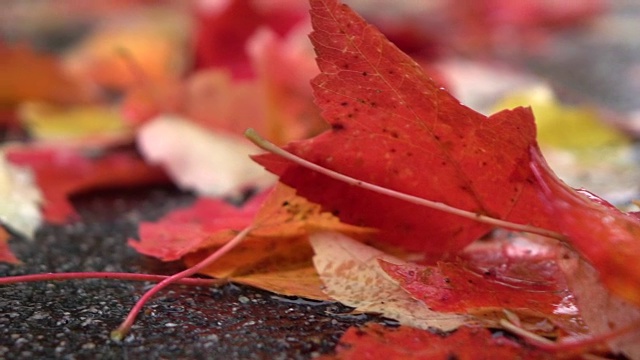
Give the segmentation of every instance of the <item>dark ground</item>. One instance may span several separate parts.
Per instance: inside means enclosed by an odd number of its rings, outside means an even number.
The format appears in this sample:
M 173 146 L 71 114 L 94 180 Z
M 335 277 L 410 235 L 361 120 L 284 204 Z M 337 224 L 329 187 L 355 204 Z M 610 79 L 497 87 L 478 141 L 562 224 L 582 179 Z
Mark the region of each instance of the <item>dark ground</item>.
M 172 286 L 152 299 L 136 322 L 132 332 L 121 342 L 112 341 L 108 335 L 123 320 L 133 304 L 151 284 L 116 280 L 72 280 L 74 281 L 30 283 L 0 286 L 0 358 L 8 359 L 307 359 L 317 354 L 331 352 L 345 329 L 354 324 L 363 323 L 372 317 L 349 315 L 348 308 L 335 304 L 280 297 L 271 293 L 233 284 L 225 285 L 219 288 Z M 136 235 L 138 221 L 157 218 L 174 207 L 188 204 L 194 197 L 169 188 L 155 188 L 135 191 L 89 194 L 74 199 L 82 216 L 81 221 L 65 226 L 45 226 L 38 231 L 34 242 L 14 238 L 9 245 L 25 264 L 21 266 L 0 265 L 0 276 L 50 272 L 91 271 L 115 271 L 168 274 L 182 270 L 179 264 L 165 264 L 139 255 L 125 244 L 127 239 Z

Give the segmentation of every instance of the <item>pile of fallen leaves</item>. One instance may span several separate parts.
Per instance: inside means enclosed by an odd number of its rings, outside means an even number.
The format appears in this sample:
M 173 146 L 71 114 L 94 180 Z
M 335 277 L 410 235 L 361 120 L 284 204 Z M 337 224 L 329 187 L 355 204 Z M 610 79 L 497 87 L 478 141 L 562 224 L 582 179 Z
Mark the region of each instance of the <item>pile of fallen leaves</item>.
M 640 222 L 637 214 L 624 212 L 586 190 L 574 190 L 559 179 L 546 163 L 537 141 L 536 124 L 531 108 L 517 107 L 486 116 L 463 105 L 445 89 L 447 75 L 411 58 L 352 10 L 334 0 L 311 0 L 310 19 L 306 3 L 236 1 L 219 8 L 199 9 L 192 58 L 185 58 L 186 39 L 179 36 L 154 37 L 164 29 L 145 24 L 118 30 L 107 28 L 60 59 L 37 54 L 28 48 L 2 45 L 1 75 L 9 82 L 0 86 L 4 125 L 9 133 L 26 128 L 31 141 L 4 144 L 0 166 L 3 226 L 29 238 L 41 222 L 64 223 L 78 217 L 68 199 L 71 195 L 100 188 L 139 186 L 170 182 L 200 195 L 195 204 L 139 225 L 139 238 L 128 241 L 139 253 L 166 261 L 182 260 L 189 269 L 165 281 L 145 296 L 114 337 L 126 334 L 139 309 L 149 297 L 174 280 L 199 273 L 288 295 L 338 301 L 360 312 L 377 313 L 400 322 L 399 328 L 373 325 L 347 330 L 336 351 L 337 358 L 472 358 L 457 348 L 482 348 L 486 358 L 540 358 L 619 354 L 640 359 Z M 9 234 L 3 230 L 0 234 L 0 260 L 19 264 L 7 245 Z M 620 144 L 628 141 L 611 129 L 605 141 Z M 107 91 L 121 96 L 117 104 L 104 100 Z M 250 156 L 258 151 L 251 141 L 271 153 Z M 28 86 L 27 76 L 38 80 L 39 86 Z M 195 70 L 185 75 L 186 63 L 194 63 Z

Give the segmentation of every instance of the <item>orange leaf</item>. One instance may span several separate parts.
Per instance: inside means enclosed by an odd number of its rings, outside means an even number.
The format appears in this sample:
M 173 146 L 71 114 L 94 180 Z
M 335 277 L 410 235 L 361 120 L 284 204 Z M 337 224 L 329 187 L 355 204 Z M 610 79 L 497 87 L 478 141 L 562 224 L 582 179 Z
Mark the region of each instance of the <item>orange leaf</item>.
M 78 102 L 86 99 L 87 95 L 62 69 L 55 58 L 44 54 L 37 54 L 31 48 L 21 46 L 11 47 L 0 45 L 0 94 L 0 105 L 7 105 L 11 106 L 27 100 L 38 100 L 62 103 L 69 103 Z

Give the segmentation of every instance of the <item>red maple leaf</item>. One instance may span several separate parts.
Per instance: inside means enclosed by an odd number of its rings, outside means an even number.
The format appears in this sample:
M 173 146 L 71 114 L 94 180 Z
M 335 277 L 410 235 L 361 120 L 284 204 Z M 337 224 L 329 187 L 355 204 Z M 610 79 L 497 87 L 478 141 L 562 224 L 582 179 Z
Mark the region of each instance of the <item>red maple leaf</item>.
M 261 26 L 267 26 L 281 35 L 286 34 L 292 27 L 306 16 L 299 6 L 287 6 L 274 1 L 257 4 L 253 1 L 245 0 L 231 0 L 208 6 L 203 3 L 196 14 L 198 19 L 198 27 L 195 42 L 195 62 L 196 68 L 227 67 L 236 78 L 249 78 L 254 75 L 250 60 L 245 48 L 247 39 Z
M 554 221 L 557 228 L 569 237 L 571 243 L 581 255 L 585 257 L 599 272 L 601 280 L 612 292 L 640 307 L 640 263 L 637 259 L 640 252 L 640 219 L 635 213 L 624 213 L 602 199 L 586 191 L 576 191 L 566 185 L 551 173 L 544 163 L 538 160 L 539 154 L 535 153 L 532 166 L 535 170 L 541 194 L 545 201 L 547 216 Z
M 528 165 L 532 160 L 529 148 L 537 149 L 534 119 L 530 110 L 523 108 L 508 110 L 486 117 L 464 106 L 424 73 L 422 68 L 350 9 L 334 0 L 311 0 L 311 13 L 314 30 L 311 36 L 317 55 L 317 62 L 322 73 L 312 81 L 316 100 L 332 129 L 314 138 L 288 144 L 285 149 L 311 162 L 357 179 L 411 195 L 444 203 L 465 210 L 514 222 L 552 228 L 533 184 L 535 179 Z M 309 200 L 319 203 L 346 222 L 381 229 L 381 237 L 390 242 L 436 255 L 457 251 L 489 230 L 488 226 L 347 185 L 270 155 L 262 155 L 254 158 Z
M 168 178 L 160 168 L 148 165 L 133 151 L 120 151 L 108 152 L 94 157 L 75 148 L 51 147 L 42 147 L 20 147 L 10 148 L 6 150 L 7 159 L 14 164 L 31 168 L 35 175 L 35 179 L 44 196 L 43 213 L 45 220 L 54 223 L 62 223 L 77 215 L 69 200 L 70 196 L 84 191 L 129 186 L 143 185 L 168 182 Z
M 372 323 L 362 328 L 350 327 L 342 337 L 337 347 L 337 354 L 333 356 L 324 356 L 319 359 L 364 359 L 368 360 L 405 359 L 513 359 L 517 358 L 536 359 L 548 359 L 555 358 L 550 354 L 537 350 L 524 347 L 516 342 L 502 335 L 492 335 L 488 329 L 480 328 L 462 327 L 452 333 L 442 335 L 414 328 L 402 326 L 395 329 Z

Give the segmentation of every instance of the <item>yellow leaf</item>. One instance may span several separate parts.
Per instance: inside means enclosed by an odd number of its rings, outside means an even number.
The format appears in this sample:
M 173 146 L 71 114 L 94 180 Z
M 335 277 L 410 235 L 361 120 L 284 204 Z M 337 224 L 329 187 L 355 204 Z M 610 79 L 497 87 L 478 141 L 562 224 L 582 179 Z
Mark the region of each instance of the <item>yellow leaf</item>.
M 597 111 L 585 106 L 572 106 L 561 104 L 547 87 L 537 87 L 525 92 L 514 93 L 501 100 L 494 108 L 498 109 L 511 108 L 519 106 L 531 106 L 535 115 L 538 134 L 538 140 L 541 145 L 545 145 L 576 150 L 597 147 L 628 144 L 629 140 L 624 134 L 603 122 Z
M 129 133 L 129 129 L 124 123 L 122 118 L 116 109 L 98 105 L 81 105 L 68 107 L 38 102 L 28 102 L 21 105 L 20 110 L 21 120 L 25 125 L 32 136 L 40 140 L 65 140 L 78 139 L 93 136 L 121 135 Z

